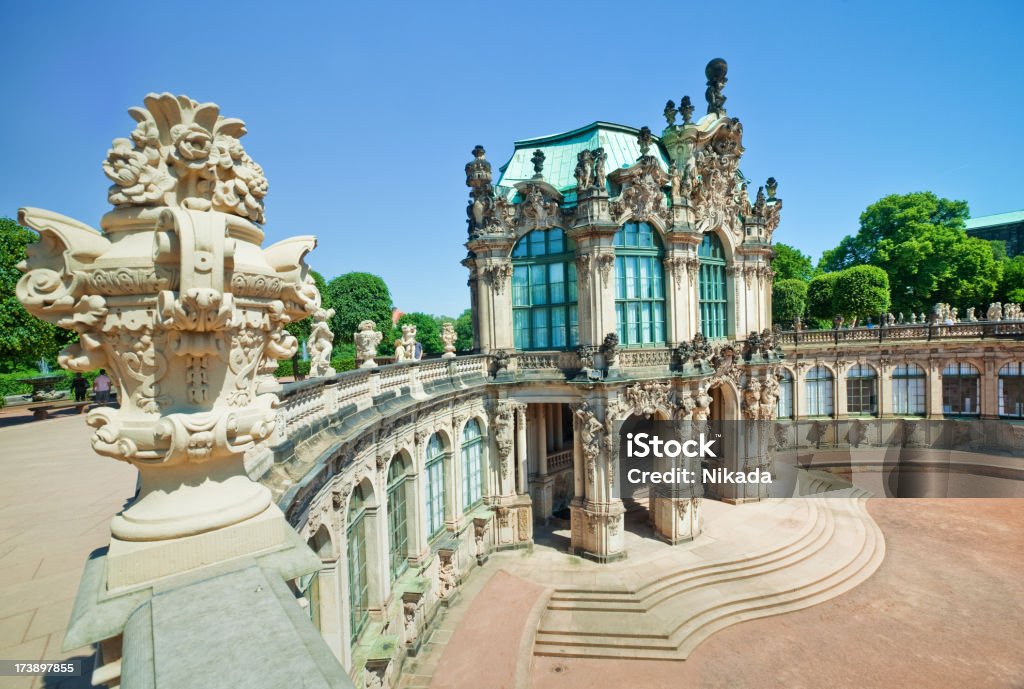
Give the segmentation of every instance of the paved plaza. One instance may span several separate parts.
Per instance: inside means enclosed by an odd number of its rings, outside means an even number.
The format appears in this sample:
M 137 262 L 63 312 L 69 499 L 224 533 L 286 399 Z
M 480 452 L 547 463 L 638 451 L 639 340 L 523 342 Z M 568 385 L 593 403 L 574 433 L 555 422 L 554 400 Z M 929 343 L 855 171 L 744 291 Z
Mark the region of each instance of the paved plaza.
M 27 421 L 24 414 L 5 409 L 0 430 L 0 616 L 0 658 L 19 660 L 54 660 L 69 657 L 91 658 L 91 647 L 62 652 L 61 646 L 85 562 L 92 550 L 107 545 L 110 539 L 110 519 L 135 492 L 136 472 L 132 466 L 95 455 L 89 443 L 92 429 L 86 426 L 84 416 L 63 416 L 43 421 Z M 88 677 L 57 679 L 0 677 L 0 688 L 59 687 L 89 687 Z

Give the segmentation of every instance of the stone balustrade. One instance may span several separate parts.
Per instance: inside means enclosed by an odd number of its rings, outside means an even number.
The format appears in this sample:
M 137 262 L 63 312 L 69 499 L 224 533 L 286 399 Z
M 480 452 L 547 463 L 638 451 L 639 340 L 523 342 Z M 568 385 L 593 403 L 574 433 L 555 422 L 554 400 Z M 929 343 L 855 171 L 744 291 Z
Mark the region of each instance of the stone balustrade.
M 1024 335 L 1024 320 L 1003 321 L 964 321 L 952 325 L 932 324 L 900 324 L 892 326 L 864 327 L 817 330 L 794 330 L 781 332 L 779 342 L 783 347 L 807 344 L 829 344 L 845 342 L 883 342 L 897 340 L 929 340 L 977 338 L 1017 337 Z

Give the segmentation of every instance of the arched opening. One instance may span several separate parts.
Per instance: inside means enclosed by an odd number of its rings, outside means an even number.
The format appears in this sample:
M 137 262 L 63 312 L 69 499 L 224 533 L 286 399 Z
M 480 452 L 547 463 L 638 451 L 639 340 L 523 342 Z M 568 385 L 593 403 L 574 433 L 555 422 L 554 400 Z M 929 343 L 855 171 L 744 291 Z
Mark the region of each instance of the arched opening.
M 307 611 L 316 629 L 323 630 L 322 613 L 321 577 L 319 573 L 315 573 L 299 581 L 298 586 L 300 592 L 306 600 L 308 605 Z M 335 558 L 334 549 L 329 529 L 326 525 L 321 524 L 314 534 L 307 541 L 307 546 L 318 555 L 322 562 L 329 562 Z
M 483 442 L 481 429 L 479 421 L 475 418 L 469 420 L 463 428 L 460 445 L 462 468 L 462 499 L 464 512 L 469 512 L 483 500 L 484 472 L 484 458 L 485 446 Z
M 424 522 L 426 533 L 426 539 L 430 541 L 440 536 L 444 530 L 446 513 L 445 508 L 446 494 L 445 458 L 447 451 L 447 446 L 441 434 L 435 433 L 429 439 L 426 449 L 424 471 L 424 488 L 425 502 Z
M 877 416 L 878 410 L 877 394 L 878 386 L 878 376 L 874 368 L 866 364 L 856 364 L 850 368 L 846 375 L 847 401 L 847 415 Z
M 942 396 L 943 414 L 951 416 L 977 416 L 980 412 L 979 402 L 980 398 L 980 371 L 970 363 L 949 363 L 942 369 Z
M 577 280 L 575 260 L 575 244 L 560 227 L 544 230 L 535 230 L 521 237 L 513 249 L 511 256 L 513 266 L 512 285 L 513 333 L 515 347 L 520 350 L 571 349 L 577 345 L 578 316 L 577 303 Z
M 665 319 L 665 291 L 663 269 L 664 250 L 657 232 L 649 223 L 627 223 L 615 233 L 613 242 L 615 249 L 615 306 L 619 339 L 622 346 L 632 346 L 664 344 L 666 328 Z
M 926 399 L 925 388 L 926 376 L 925 372 L 921 367 L 914 364 L 902 364 L 895 367 L 892 374 L 893 414 L 901 416 L 924 416 L 926 412 Z
M 348 594 L 350 637 L 353 647 L 369 619 L 369 589 L 370 583 L 368 561 L 368 547 L 366 511 L 370 490 L 368 482 L 364 480 L 354 488 L 349 501 L 346 521 L 348 580 Z
M 1024 364 L 1017 362 L 1006 364 L 999 369 L 998 376 L 998 390 L 999 416 L 1003 418 L 1024 418 Z
M 777 401 L 776 419 L 794 419 L 794 379 L 792 373 L 787 369 L 783 368 L 778 371 L 778 381 L 779 385 Z
M 700 332 L 710 339 L 723 338 L 729 335 L 728 319 L 729 311 L 729 292 L 726 271 L 726 254 L 720 238 L 713 232 L 704 233 L 702 242 L 698 249 L 699 268 L 698 279 L 698 296 L 700 319 Z
M 408 506 L 409 500 L 407 474 L 407 466 L 401 454 L 394 456 L 389 466 L 387 488 L 387 513 L 389 544 L 389 571 L 392 582 L 407 570 L 409 544 L 408 521 Z
M 805 382 L 805 387 L 808 417 L 831 417 L 834 413 L 834 397 L 833 393 L 834 379 L 832 372 L 825 366 L 818 365 L 809 370 Z

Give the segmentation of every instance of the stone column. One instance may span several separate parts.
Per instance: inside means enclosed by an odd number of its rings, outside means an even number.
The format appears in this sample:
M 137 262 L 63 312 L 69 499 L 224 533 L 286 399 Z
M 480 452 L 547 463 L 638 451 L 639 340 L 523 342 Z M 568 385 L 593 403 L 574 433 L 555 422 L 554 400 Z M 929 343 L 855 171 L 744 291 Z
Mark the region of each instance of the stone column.
M 623 527 L 624 509 L 620 499 L 610 497 L 615 479 L 609 480 L 609 476 L 614 476 L 614 460 L 611 455 L 611 434 L 609 425 L 599 420 L 597 411 L 592 403 L 586 401 L 575 409 L 580 431 L 574 435 L 578 456 L 582 461 L 585 495 L 577 495 L 570 504 L 571 522 L 571 549 L 574 554 L 603 562 L 625 558 Z
M 548 431 L 547 418 L 549 414 L 548 404 L 539 404 L 534 407 L 536 424 L 534 440 L 535 439 L 537 475 L 530 479 L 530 491 L 535 508 L 534 513 L 536 518 L 546 520 L 551 514 L 553 502 L 553 479 L 548 474 L 547 458 L 548 454 Z
M 878 360 L 877 399 L 877 416 L 880 418 L 894 414 L 892 368 L 888 364 L 887 360 L 883 358 Z
M 516 489 L 518 494 L 523 494 L 527 493 L 528 466 L 527 457 L 527 439 L 526 416 L 526 404 L 521 404 L 516 407 L 515 413 L 516 421 L 516 463 L 518 470 Z
M 927 375 L 926 382 L 926 406 L 927 418 L 936 420 L 940 420 L 944 418 L 943 409 L 942 386 L 943 375 L 942 374 L 942 362 L 931 361 L 922 363 Z

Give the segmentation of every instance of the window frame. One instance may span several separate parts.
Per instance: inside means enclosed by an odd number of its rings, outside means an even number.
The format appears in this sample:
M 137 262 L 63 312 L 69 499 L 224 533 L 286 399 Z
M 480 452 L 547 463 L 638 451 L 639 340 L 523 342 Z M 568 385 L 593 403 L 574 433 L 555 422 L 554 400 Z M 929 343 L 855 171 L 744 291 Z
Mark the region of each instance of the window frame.
M 697 299 L 700 331 L 707 339 L 721 339 L 730 337 L 730 315 L 732 301 L 727 268 L 728 263 L 724 244 L 719 236 L 713 232 L 706 232 L 698 249 Z
M 636 348 L 665 346 L 667 338 L 666 284 L 664 266 L 664 247 L 658 232 L 653 226 L 645 222 L 627 222 L 618 228 L 612 239 L 615 252 L 615 273 L 614 288 L 616 327 L 620 346 Z
M 433 541 L 445 532 L 446 509 L 445 505 L 446 499 L 446 457 L 449 451 L 440 433 L 435 433 L 430 436 L 425 452 L 424 477 L 424 523 L 428 541 Z M 430 455 L 435 437 L 439 448 L 438 454 Z M 435 525 L 435 519 L 439 522 Z
M 804 380 L 807 409 L 807 417 L 812 418 L 831 418 L 835 416 L 835 374 L 827 367 L 819 363 L 809 370 Z M 814 373 L 819 371 L 824 373 L 824 376 L 814 377 Z M 815 407 L 813 410 L 811 405 L 816 402 Z M 827 395 L 821 393 L 827 390 Z M 827 409 L 822 408 L 822 402 Z
M 945 365 L 942 370 L 941 386 L 943 415 L 951 417 L 979 417 L 980 413 L 981 373 L 977 367 L 968 362 L 953 362 Z M 973 397 L 966 398 L 974 402 L 974 411 L 964 411 L 964 393 L 965 383 L 973 381 Z M 955 381 L 956 389 L 957 410 L 953 410 L 953 404 L 946 404 L 952 381 Z
M 511 254 L 512 269 L 512 325 L 515 348 L 521 351 L 570 350 L 576 347 L 578 342 L 578 277 L 576 271 L 576 245 L 562 227 L 554 227 L 525 233 L 514 245 Z M 561 266 L 562 282 L 551 281 L 553 266 Z M 557 295 L 557 285 L 562 285 L 561 301 L 552 301 Z M 541 330 L 545 333 L 546 343 L 539 343 Z M 534 277 L 543 272 L 543 280 L 535 282 Z M 565 344 L 554 344 L 556 339 L 563 339 Z M 521 333 L 525 333 L 526 343 L 521 340 Z M 560 337 L 554 337 L 557 329 Z M 519 326 L 522 319 L 524 327 Z M 518 303 L 522 297 L 524 303 Z
M 893 416 L 918 417 L 923 417 L 927 415 L 927 375 L 923 368 L 913 363 L 906 363 L 895 366 L 892 373 L 892 412 Z M 919 403 L 919 411 L 915 410 L 916 406 L 912 404 L 912 400 Z M 920 385 L 920 393 L 912 389 Z M 905 403 L 905 408 L 901 410 L 901 402 Z
M 408 569 L 408 520 L 407 483 L 408 475 L 405 463 L 401 455 L 396 455 L 392 458 L 388 473 L 387 497 L 388 503 L 387 518 L 388 522 L 389 570 L 392 582 L 396 580 Z M 400 473 L 395 470 L 398 466 Z
M 847 406 L 846 412 L 848 416 L 871 417 L 878 417 L 878 372 L 868 364 L 855 364 L 845 373 Z M 855 405 L 858 411 L 852 410 Z

